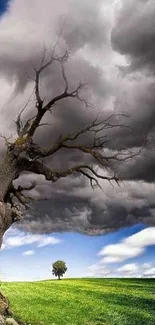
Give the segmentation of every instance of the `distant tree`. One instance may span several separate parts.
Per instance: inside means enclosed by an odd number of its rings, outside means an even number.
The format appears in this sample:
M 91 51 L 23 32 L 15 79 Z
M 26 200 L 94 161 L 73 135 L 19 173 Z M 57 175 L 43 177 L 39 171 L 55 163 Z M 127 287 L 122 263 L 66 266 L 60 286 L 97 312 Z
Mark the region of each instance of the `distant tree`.
M 59 281 L 61 276 L 62 277 L 63 277 L 63 273 L 64 275 L 67 270 L 66 263 L 63 261 L 60 260 L 56 261 L 56 262 L 52 264 L 53 269 L 52 270 L 52 274 L 58 277 Z

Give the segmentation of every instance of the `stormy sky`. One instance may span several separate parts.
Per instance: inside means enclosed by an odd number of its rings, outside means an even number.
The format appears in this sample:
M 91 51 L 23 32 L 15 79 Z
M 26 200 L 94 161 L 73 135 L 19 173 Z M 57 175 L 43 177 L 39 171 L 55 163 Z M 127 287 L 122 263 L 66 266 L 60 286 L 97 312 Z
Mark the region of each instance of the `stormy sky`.
M 102 118 L 115 114 L 122 113 L 127 114 L 128 118 L 120 117 L 119 123 L 127 124 L 131 128 L 118 128 L 107 131 L 108 140 L 107 145 L 109 150 L 118 150 L 122 148 L 135 152 L 142 148 L 141 154 L 123 163 L 115 163 L 112 167 L 121 179 L 120 186 L 101 180 L 102 189 L 92 190 L 87 179 L 73 175 L 63 179 L 54 184 L 46 181 L 43 176 L 28 174 L 21 176 L 20 182 L 29 184 L 31 180 L 37 180 L 37 185 L 31 194 L 38 200 L 32 210 L 27 212 L 24 220 L 18 227 L 25 231 L 37 233 L 49 233 L 57 231 L 76 231 L 94 235 L 112 231 L 122 227 L 140 223 L 151 226 L 155 225 L 154 217 L 155 211 L 154 195 L 155 191 L 155 173 L 154 169 L 155 159 L 155 52 L 154 46 L 155 30 L 154 16 L 155 12 L 155 4 L 153 0 L 128 0 L 124 1 L 104 0 L 60 0 L 56 2 L 52 0 L 31 0 L 10 0 L 7 10 L 0 18 L 0 92 L 1 103 L 0 108 L 0 132 L 6 136 L 16 137 L 16 133 L 14 121 L 19 111 L 31 96 L 24 118 L 33 115 L 35 111 L 35 99 L 32 93 L 33 89 L 34 67 L 38 67 L 42 59 L 43 48 L 47 47 L 47 57 L 59 34 L 59 43 L 56 50 L 60 55 L 66 48 L 70 48 L 70 58 L 65 67 L 70 90 L 75 89 L 79 81 L 88 83 L 81 95 L 92 103 L 93 107 L 85 107 L 83 103 L 76 100 L 66 100 L 53 107 L 52 115 L 47 115 L 46 119 L 51 125 L 40 128 L 36 135 L 36 141 L 49 147 L 57 137 L 77 130 L 90 123 L 98 112 Z M 63 91 L 64 85 L 59 65 L 56 63 L 43 72 L 41 84 L 41 94 L 46 101 Z M 88 156 L 76 151 L 66 151 L 62 150 L 48 160 L 49 165 L 55 168 L 62 169 L 83 162 L 95 164 Z M 107 171 L 99 166 L 99 173 L 107 175 Z M 4 151 L 4 142 L 1 138 L 1 156 Z M 148 140 L 147 145 L 143 148 L 146 136 Z

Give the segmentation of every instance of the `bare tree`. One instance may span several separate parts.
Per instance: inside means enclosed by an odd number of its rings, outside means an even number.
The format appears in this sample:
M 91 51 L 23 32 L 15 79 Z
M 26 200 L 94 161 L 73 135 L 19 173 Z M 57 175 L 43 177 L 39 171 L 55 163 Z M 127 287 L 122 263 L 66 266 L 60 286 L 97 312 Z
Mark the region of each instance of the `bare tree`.
M 91 187 L 100 186 L 99 179 L 119 182 L 115 172 L 110 176 L 98 173 L 94 166 L 98 165 L 104 170 L 112 160 L 125 160 L 121 149 L 114 153 L 110 154 L 105 154 L 106 140 L 105 132 L 110 129 L 125 126 L 115 122 L 119 119 L 114 120 L 112 115 L 102 121 L 97 117 L 88 125 L 82 129 L 70 134 L 66 134 L 66 136 L 61 136 L 48 148 L 44 148 L 35 143 L 34 136 L 40 125 L 43 125 L 42 120 L 46 113 L 52 110 L 53 106 L 66 99 L 71 98 L 82 102 L 88 107 L 90 104 L 81 97 L 81 91 L 85 85 L 80 82 L 74 90 L 69 91 L 69 83 L 66 76 L 65 65 L 69 58 L 69 50 L 65 51 L 64 55 L 56 57 L 54 49 L 47 61 L 45 52 L 43 56 L 40 67 L 35 70 L 35 82 L 36 112 L 34 117 L 28 119 L 24 123 L 22 116 L 26 106 L 19 113 L 16 121 L 17 137 L 15 141 L 11 142 L 5 138 L 6 148 L 6 152 L 4 157 L 0 163 L 0 246 L 5 232 L 14 222 L 19 221 L 22 217 L 22 212 L 21 205 L 27 207 L 29 203 L 29 198 L 24 195 L 23 190 L 28 191 L 35 187 L 35 182 L 29 188 L 22 188 L 20 185 L 17 189 L 13 185 L 13 181 L 18 178 L 21 173 L 26 171 L 44 175 L 46 180 L 54 183 L 61 178 L 76 173 L 85 177 L 89 180 Z M 83 164 L 76 165 L 65 170 L 56 170 L 51 168 L 44 162 L 44 158 L 53 155 L 63 148 L 69 150 L 78 150 L 89 155 L 94 159 L 94 165 Z M 64 89 L 62 93 L 52 98 L 45 104 L 40 92 L 40 84 L 41 74 L 56 61 L 60 65 L 62 76 L 64 83 Z M 92 135 L 92 140 L 90 144 L 85 145 L 78 140 L 88 132 Z

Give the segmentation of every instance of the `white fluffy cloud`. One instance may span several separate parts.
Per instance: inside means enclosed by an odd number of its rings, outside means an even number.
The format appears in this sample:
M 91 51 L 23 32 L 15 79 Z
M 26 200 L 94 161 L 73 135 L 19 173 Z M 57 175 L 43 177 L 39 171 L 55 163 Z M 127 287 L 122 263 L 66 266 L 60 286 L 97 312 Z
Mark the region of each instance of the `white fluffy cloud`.
M 155 277 L 155 266 L 151 263 L 146 262 L 141 264 L 136 262 L 137 263 L 129 263 L 123 264 L 124 261 L 129 260 L 143 254 L 149 246 L 155 245 L 155 227 L 149 227 L 138 232 L 124 239 L 118 243 L 110 245 L 105 246 L 98 254 L 99 260 L 96 264 L 90 266 L 88 270 L 88 275 L 95 277 L 97 276 L 102 277 L 145 277 L 150 278 Z M 120 266 L 115 267 L 115 263 L 120 264 Z
M 112 265 L 108 267 L 100 262 L 97 263 L 88 267 L 88 271 L 86 275 L 87 276 L 93 277 L 97 277 L 120 278 L 154 278 L 155 276 L 155 265 L 148 263 L 141 264 L 137 263 L 133 263 L 125 264 L 122 266 L 116 269 L 112 267 Z
M 26 256 L 31 256 L 35 254 L 35 251 L 33 250 L 29 250 L 22 253 L 24 254 L 21 255 Z
M 129 237 L 124 240 L 124 243 L 130 246 L 131 247 L 139 247 L 144 248 L 148 246 L 155 245 L 155 227 L 149 227 Z
M 40 235 L 35 235 L 27 233 L 26 235 L 24 232 L 16 231 L 8 231 L 4 237 L 3 243 L 2 245 L 2 249 L 9 249 L 22 246 L 35 244 L 37 248 L 42 247 L 49 245 L 55 245 L 61 243 L 61 240 L 52 236 Z
M 147 269 L 143 274 L 144 277 L 155 277 L 155 267 L 154 267 Z
M 108 277 L 110 275 L 110 271 L 106 266 L 97 264 L 96 264 L 89 266 L 88 271 L 88 272 L 87 276 L 102 277 Z
M 152 245 L 155 245 L 155 227 L 151 227 L 143 230 L 121 241 L 120 243 L 106 246 L 99 252 L 99 256 L 103 257 L 101 261 L 103 262 L 101 263 L 113 263 L 122 262 L 126 260 L 131 258 L 136 257 L 144 253 L 146 248 Z
M 137 272 L 138 271 L 138 267 L 137 264 L 133 263 L 131 264 L 127 264 L 117 269 L 118 272 L 120 273 L 129 274 L 133 274 Z
M 120 277 L 143 277 L 150 278 L 155 277 L 155 266 L 149 263 L 140 264 L 136 263 L 132 263 L 130 264 L 126 264 L 121 267 L 117 269 L 116 270 L 116 276 L 118 275 Z
M 125 260 L 130 258 L 135 257 L 143 253 L 143 248 L 139 247 L 132 247 L 132 248 L 124 243 L 119 243 L 121 244 L 108 245 L 98 254 L 105 257 L 102 259 L 103 263 L 114 263 L 121 262 Z

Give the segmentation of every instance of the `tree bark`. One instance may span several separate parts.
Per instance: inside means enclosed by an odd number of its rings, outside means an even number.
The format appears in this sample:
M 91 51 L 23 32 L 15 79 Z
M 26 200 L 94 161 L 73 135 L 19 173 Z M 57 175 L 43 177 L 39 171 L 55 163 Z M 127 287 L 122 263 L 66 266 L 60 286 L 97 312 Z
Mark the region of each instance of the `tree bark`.
M 13 180 L 16 178 L 17 172 L 17 161 L 14 156 L 13 154 L 8 151 L 2 161 L 0 161 L 0 246 L 1 248 L 4 233 L 7 231 L 12 224 L 13 223 L 12 214 L 11 208 L 6 204 L 5 199 L 6 196 L 9 189 L 12 184 Z

